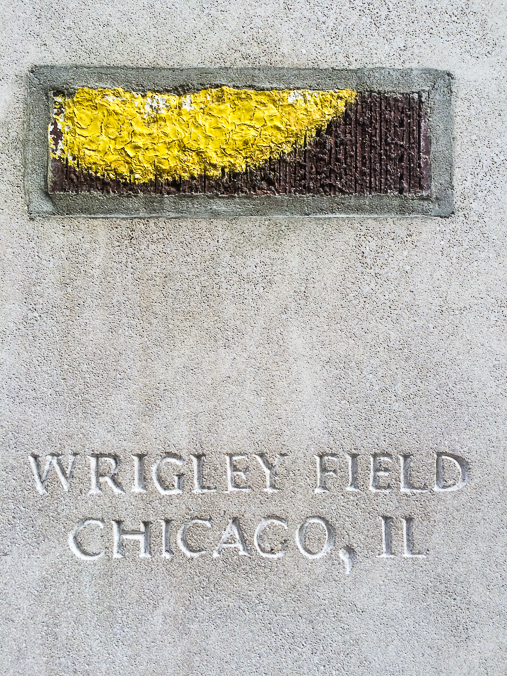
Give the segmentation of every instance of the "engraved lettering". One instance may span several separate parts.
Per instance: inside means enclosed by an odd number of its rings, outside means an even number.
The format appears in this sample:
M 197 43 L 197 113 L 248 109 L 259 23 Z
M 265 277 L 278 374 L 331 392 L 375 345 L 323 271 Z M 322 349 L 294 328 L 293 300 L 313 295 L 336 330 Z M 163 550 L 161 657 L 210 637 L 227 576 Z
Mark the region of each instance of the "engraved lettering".
M 198 454 L 196 455 L 191 455 L 194 467 L 194 487 L 195 485 L 194 493 L 200 494 L 216 492 L 217 488 L 210 488 L 204 486 L 203 472 L 203 464 L 205 456 L 204 454 Z
M 272 548 L 268 549 L 262 546 L 261 541 L 262 534 L 266 528 L 272 524 L 280 525 L 287 530 L 288 528 L 287 521 L 276 517 L 268 517 L 260 522 L 257 527 L 254 536 L 254 544 L 259 554 L 263 557 L 273 559 L 278 559 L 283 557 L 288 547 L 288 541 L 287 539 Z
M 329 469 L 326 465 L 327 460 L 339 460 L 339 455 L 320 455 L 315 457 L 317 466 L 317 485 L 315 489 L 315 493 L 319 493 L 328 492 L 329 490 L 326 485 L 326 476 L 337 477 L 337 473 L 335 469 Z
M 328 554 L 334 546 L 335 540 L 335 531 L 332 525 L 323 517 L 313 516 L 306 519 L 297 529 L 295 538 L 298 549 L 308 559 L 314 560 L 322 558 Z M 321 551 L 314 553 L 309 550 L 306 546 L 306 532 L 310 524 L 319 524 L 325 529 L 326 537 L 323 545 Z
M 407 455 L 399 455 L 401 467 L 400 492 L 410 493 L 427 492 L 427 487 L 425 483 L 422 487 L 417 487 L 412 484 L 410 476 L 411 455 L 407 454 Z
M 116 456 L 110 455 L 95 455 L 89 456 L 91 475 L 91 488 L 88 495 L 101 494 L 102 490 L 100 486 L 101 483 L 105 483 L 109 485 L 115 494 L 122 494 L 124 491 L 120 484 L 117 482 L 116 477 L 118 470 L 118 460 Z M 111 463 L 111 468 L 109 473 L 105 475 L 100 474 L 100 464 L 104 461 Z
M 409 558 L 424 558 L 427 556 L 420 553 L 416 553 L 412 550 L 414 550 L 413 523 L 414 519 L 411 517 L 403 518 L 404 549 L 403 556 Z
M 162 526 L 162 557 L 168 559 L 172 559 L 174 555 L 170 545 L 170 537 L 172 522 L 172 520 L 164 519 L 161 520 Z
M 279 466 L 283 459 L 287 457 L 285 454 L 278 455 L 273 465 L 269 462 L 264 454 L 254 455 L 259 462 L 266 475 L 266 488 L 264 488 L 264 492 L 276 492 L 281 489 L 275 487 L 276 476 Z
M 92 519 L 84 519 L 78 523 L 69 535 L 68 542 L 70 548 L 76 557 L 83 560 L 92 561 L 100 559 L 104 555 L 106 550 L 104 549 L 95 554 L 85 551 L 81 545 L 77 542 L 77 537 L 82 530 L 89 525 L 99 526 L 102 530 L 104 527 L 104 523 L 102 520 Z
M 236 478 L 240 478 L 246 485 L 246 475 L 248 471 L 248 467 L 242 470 L 238 469 L 235 465 L 236 461 L 247 459 L 247 456 L 243 455 L 226 455 L 228 488 L 226 492 L 241 491 L 250 491 L 251 489 L 248 485 L 240 486 L 236 485 Z
M 358 482 L 358 459 L 359 455 L 354 453 L 347 453 L 348 460 L 349 476 L 349 484 L 346 488 L 346 490 L 351 491 L 359 491 Z
M 160 475 L 163 467 L 166 463 L 174 463 L 179 467 L 183 466 L 184 461 L 180 456 L 173 454 L 166 454 L 153 466 L 152 470 L 153 480 L 160 493 L 164 495 L 170 495 L 181 494 L 183 490 L 184 477 L 184 473 L 180 473 L 173 475 L 174 488 L 169 488 L 163 483 Z
M 134 482 L 132 492 L 137 493 L 146 493 L 145 472 L 144 468 L 145 462 L 146 454 L 135 454 L 131 456 L 134 460 Z
M 344 562 L 345 572 L 346 575 L 349 575 L 352 569 L 354 563 L 355 557 L 355 550 L 347 545 L 339 551 L 339 555 L 343 562 Z
M 244 532 L 239 519 L 226 512 L 218 531 L 214 513 L 191 519 L 192 511 L 179 520 L 160 518 L 161 529 L 155 555 L 152 551 L 152 500 L 132 498 L 128 501 L 151 509 L 147 515 L 133 516 L 130 507 L 125 514 L 112 514 L 106 519 L 81 519 L 66 536 L 71 553 L 82 561 L 94 561 L 104 557 L 115 559 L 137 558 L 146 559 L 156 555 L 164 559 L 228 558 L 227 550 L 232 548 L 234 557 L 241 556 L 277 560 L 286 556 L 293 536 L 300 554 L 310 560 L 318 560 L 328 555 L 337 545 L 338 525 L 324 517 L 315 515 L 292 522 L 292 516 L 261 516 Z M 248 513 L 255 513 L 265 502 L 260 491 L 272 494 L 286 488 L 277 486 L 281 463 L 290 456 L 267 449 L 264 454 L 246 450 L 243 454 L 223 453 L 219 458 L 225 458 L 226 486 L 221 485 L 209 452 L 204 453 L 199 445 L 184 457 L 174 453 L 160 453 L 149 463 L 149 452 L 125 453 L 127 465 L 121 465 L 122 455 L 93 452 L 89 455 L 91 483 L 88 495 L 120 495 L 125 493 L 124 487 L 139 495 L 153 493 L 152 497 L 183 494 L 184 489 L 196 495 L 251 492 L 247 498 L 226 498 L 230 508 L 239 499 L 243 504 L 259 493 Z M 364 495 L 365 489 L 385 496 L 399 488 L 401 493 L 414 496 L 424 493 L 458 491 L 470 481 L 470 464 L 465 458 L 450 452 L 435 452 L 434 478 L 423 476 L 417 451 L 392 454 L 381 448 L 370 455 L 371 466 L 364 451 L 359 465 L 360 451 L 315 454 L 316 469 L 315 484 L 307 485 L 308 476 L 303 482 L 307 501 L 315 494 L 337 493 L 339 484 L 342 491 L 362 492 L 352 501 L 371 500 Z M 429 550 L 419 542 L 419 513 L 414 508 L 415 516 L 399 517 L 394 510 L 396 499 L 391 508 L 381 507 L 376 515 L 391 511 L 395 516 L 380 515 L 381 543 L 377 542 L 372 555 L 379 558 L 420 559 L 429 557 Z M 66 493 L 81 478 L 88 479 L 88 465 L 77 463 L 78 454 L 62 455 L 56 452 L 48 455 L 27 454 L 38 494 L 45 495 L 59 483 Z M 333 560 L 346 575 L 350 575 L 358 555 L 351 545 L 338 545 Z M 400 498 L 409 514 L 419 501 L 417 497 Z M 112 544 L 106 543 L 103 529 L 112 517 Z M 190 485 L 185 485 L 186 462 L 193 464 L 193 478 L 189 476 Z M 378 498 L 371 495 L 373 502 L 391 501 L 393 496 Z M 140 529 L 128 530 L 125 525 L 138 524 L 141 517 Z M 216 506 L 222 514 L 223 505 L 219 499 Z M 399 487 L 398 481 L 396 454 L 399 460 Z M 300 506 L 306 497 L 298 493 Z M 253 469 L 250 459 L 256 457 Z M 309 458 L 311 474 L 313 460 Z M 131 467 L 132 477 L 126 475 Z M 254 469 L 255 482 L 250 473 Z
M 151 558 L 150 549 L 150 537 L 151 523 L 146 521 L 141 521 L 141 529 L 138 531 L 128 531 L 122 529 L 123 521 L 119 521 L 112 520 L 113 530 L 113 558 L 123 558 L 123 540 L 131 540 L 138 541 L 140 545 L 140 551 L 139 558 Z
M 238 555 L 248 556 L 249 558 L 250 555 L 247 549 L 245 540 L 238 518 L 232 518 L 224 531 L 218 544 L 213 554 L 214 558 L 220 557 L 225 548 L 238 548 Z M 235 541 L 231 543 L 227 542 L 233 537 Z
M 407 558 L 425 558 L 427 555 L 414 552 L 413 517 L 407 517 L 402 519 L 403 525 L 403 556 Z M 382 553 L 378 557 L 385 558 L 390 558 L 394 557 L 392 550 L 392 533 L 394 521 L 393 517 L 382 516 Z
M 46 484 L 48 480 L 51 468 L 53 466 L 63 488 L 67 493 L 69 490 L 76 458 L 78 457 L 77 454 L 70 455 L 67 472 L 65 472 L 61 462 L 61 455 L 51 454 L 46 457 L 44 472 L 41 477 L 40 471 L 39 456 L 35 455 L 30 455 L 29 460 L 34 476 L 38 492 L 41 494 L 47 494 Z
M 437 492 L 449 492 L 459 490 L 467 484 L 469 477 L 469 464 L 463 457 L 450 453 L 436 453 L 436 467 L 435 490 Z M 452 462 L 459 471 L 459 479 L 453 483 L 448 483 L 446 480 L 444 470 L 444 460 L 448 460 Z
M 378 557 L 385 558 L 389 558 L 394 556 L 392 553 L 392 536 L 393 518 L 386 516 L 381 516 L 382 524 L 382 552 Z
M 180 548 L 187 557 L 192 558 L 196 558 L 206 553 L 207 549 L 198 550 L 190 548 L 186 541 L 187 530 L 195 524 L 199 524 L 211 529 L 212 525 L 212 519 L 206 519 L 195 518 L 184 524 L 179 530 L 177 536 L 177 541 Z
M 383 486 L 379 486 L 379 481 L 380 477 L 388 476 L 392 471 L 382 466 L 382 463 L 387 462 L 392 462 L 392 456 L 388 454 L 373 454 L 371 457 L 371 471 L 370 490 L 378 492 L 390 492 L 392 489 L 390 484 Z

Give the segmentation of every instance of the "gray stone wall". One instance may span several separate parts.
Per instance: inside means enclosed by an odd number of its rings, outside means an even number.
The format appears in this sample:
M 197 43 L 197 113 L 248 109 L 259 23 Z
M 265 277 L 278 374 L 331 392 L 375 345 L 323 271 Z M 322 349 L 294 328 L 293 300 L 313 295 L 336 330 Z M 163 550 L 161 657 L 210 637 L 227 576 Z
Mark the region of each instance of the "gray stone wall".
M 0 541 L 0 673 L 12 676 L 151 676 L 272 675 L 503 675 L 505 671 L 506 572 L 505 421 L 506 298 L 505 127 L 505 3 L 439 2 L 187 2 L 125 2 L 110 4 L 85 1 L 3 3 L 1 8 L 0 151 L 2 422 Z M 24 113 L 28 71 L 33 64 L 147 66 L 430 67 L 454 74 L 455 212 L 451 217 L 246 218 L 208 220 L 29 218 L 23 184 Z M 71 454 L 78 456 L 67 493 L 52 466 L 44 494 L 38 487 L 29 456 L 39 456 L 41 473 L 48 454 L 60 454 L 63 480 Z M 118 529 L 140 530 L 142 521 L 151 523 L 151 557 L 140 557 L 140 541 L 126 540 L 122 553 L 113 538 Z M 440 453 L 467 460 L 467 484 L 456 491 L 438 491 L 456 481 L 456 466 L 446 457 L 444 478 L 435 475 Z M 183 465 L 168 460 L 156 475 L 169 491 L 173 470 L 186 473 L 181 494 L 162 494 L 151 471 L 166 454 L 182 457 Z M 94 486 L 94 456 L 116 456 L 118 474 Z M 333 528 L 334 547 L 318 559 L 305 556 L 325 550 L 323 522 L 310 524 L 301 547 L 301 525 L 318 516 Z M 268 492 L 265 472 L 255 454 L 271 461 L 282 455 L 274 492 Z M 401 492 L 400 457 L 411 455 L 411 483 L 427 492 Z M 204 454 L 203 485 L 217 492 L 195 493 L 195 459 Z M 146 493 L 135 479 L 133 455 L 145 455 Z M 327 492 L 319 492 L 315 456 L 337 456 L 325 460 Z M 358 454 L 357 491 L 349 491 L 349 456 Z M 382 529 L 392 525 L 392 557 L 383 556 Z M 273 522 L 255 545 L 254 532 L 270 516 L 287 523 Z M 69 535 L 86 518 L 100 523 L 86 525 L 69 547 Z M 163 557 L 162 520 L 172 521 Z M 219 548 L 230 522 L 232 548 Z M 195 517 L 210 523 L 193 524 L 186 534 L 180 528 Z M 106 553 L 93 562 L 75 554 L 79 553 Z M 104 459 L 99 468 L 103 476 L 114 464 Z M 251 491 L 231 491 L 230 481 Z M 249 467 L 245 478 L 231 472 Z

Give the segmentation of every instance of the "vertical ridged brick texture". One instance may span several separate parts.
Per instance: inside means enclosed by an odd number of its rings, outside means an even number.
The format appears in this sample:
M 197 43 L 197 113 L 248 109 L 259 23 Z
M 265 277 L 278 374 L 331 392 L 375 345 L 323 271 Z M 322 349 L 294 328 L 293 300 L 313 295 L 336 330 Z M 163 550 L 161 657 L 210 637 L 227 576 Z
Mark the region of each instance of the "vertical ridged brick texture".
M 164 181 L 157 179 L 148 183 L 137 184 L 96 176 L 70 166 L 60 159 L 52 159 L 49 186 L 52 193 L 67 192 L 72 193 L 95 192 L 106 194 L 176 194 L 181 193 L 231 195 L 279 195 L 304 194 L 325 195 L 356 194 L 392 194 L 413 195 L 429 193 L 431 181 L 430 154 L 430 136 L 425 108 L 424 94 L 412 93 L 394 95 L 371 92 L 362 92 L 355 103 L 347 107 L 343 115 L 333 120 L 307 145 L 279 158 L 275 158 L 260 166 L 236 173 L 223 173 L 220 178 L 210 178 L 203 175 L 193 179 Z M 52 125 L 53 139 L 58 142 L 58 128 Z

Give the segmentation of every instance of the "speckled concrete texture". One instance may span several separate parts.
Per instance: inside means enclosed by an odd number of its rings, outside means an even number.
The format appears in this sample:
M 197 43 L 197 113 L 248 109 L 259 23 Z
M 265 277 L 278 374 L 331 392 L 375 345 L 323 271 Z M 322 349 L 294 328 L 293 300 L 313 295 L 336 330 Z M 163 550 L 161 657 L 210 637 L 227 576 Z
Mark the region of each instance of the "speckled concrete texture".
M 186 2 L 22 2 L 1 4 L 0 146 L 2 443 L 0 482 L 0 674 L 8 676 L 210 676 L 215 675 L 504 676 L 506 660 L 506 413 L 505 4 L 462 2 Z M 455 214 L 448 218 L 235 218 L 219 220 L 28 218 L 23 182 L 23 125 L 28 71 L 33 64 L 157 66 L 431 67 L 454 74 Z M 313 515 L 334 528 L 334 548 L 317 560 L 304 555 L 296 542 L 298 529 Z M 468 484 L 456 491 L 435 491 L 435 466 L 437 453 L 463 457 L 469 465 Z M 77 455 L 68 493 L 52 468 L 45 495 L 39 492 L 28 457 L 61 454 L 64 472 L 71 454 Z M 140 541 L 126 541 L 122 558 L 115 557 L 114 528 L 137 530 L 151 521 L 151 558 L 140 558 Z M 119 472 L 94 492 L 93 456 L 115 455 Z M 186 474 L 182 494 L 161 494 L 151 471 L 166 454 L 174 454 L 154 476 L 170 491 L 173 472 Z M 80 559 L 69 546 L 69 533 L 84 519 L 95 519 L 75 539 L 81 552 L 106 554 L 96 561 Z M 274 492 L 267 492 L 265 474 L 255 454 L 271 461 L 282 455 Z M 400 456 L 411 456 L 410 482 L 428 492 L 401 492 Z M 304 545 L 311 554 L 324 548 L 322 523 L 310 525 Z M 217 492 L 196 494 L 193 456 L 205 455 L 202 485 Z M 316 456 L 337 456 L 324 460 L 326 492 L 317 492 Z M 358 454 L 357 491 L 349 491 L 349 457 Z M 383 556 L 382 525 L 392 525 L 392 557 Z M 271 524 L 255 547 L 254 532 L 267 516 L 281 519 Z M 144 457 L 146 493 L 132 469 Z M 238 546 L 224 550 L 219 544 L 233 518 L 230 542 Z M 447 458 L 445 488 L 457 469 Z M 193 517 L 209 522 L 193 524 L 186 535 L 180 528 Z M 172 521 L 164 547 L 161 521 Z M 102 476 L 112 469 L 113 461 L 102 460 Z M 229 491 L 230 481 L 251 491 Z M 245 545 L 233 531 L 240 523 Z M 275 560 L 259 553 L 284 553 Z

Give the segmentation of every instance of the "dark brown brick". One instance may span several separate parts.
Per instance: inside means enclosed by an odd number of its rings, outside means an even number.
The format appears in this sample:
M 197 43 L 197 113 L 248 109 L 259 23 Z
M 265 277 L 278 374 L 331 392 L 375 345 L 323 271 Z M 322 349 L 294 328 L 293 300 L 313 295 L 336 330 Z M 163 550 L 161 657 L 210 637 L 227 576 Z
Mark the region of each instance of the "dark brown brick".
M 49 188 L 52 193 L 153 194 L 177 194 L 181 193 L 227 195 L 275 195 L 308 194 L 326 195 L 349 194 L 399 194 L 412 195 L 429 193 L 430 187 L 430 137 L 422 94 L 414 93 L 393 95 L 363 92 L 354 105 L 348 107 L 342 116 L 330 122 L 326 129 L 321 130 L 309 145 L 278 158 L 273 158 L 261 166 L 237 173 L 225 174 L 218 178 L 202 176 L 187 180 L 162 181 L 157 178 L 152 182 L 141 184 L 102 178 L 69 166 L 61 160 L 51 160 Z M 51 133 L 56 143 L 59 139 L 56 125 L 52 125 Z

